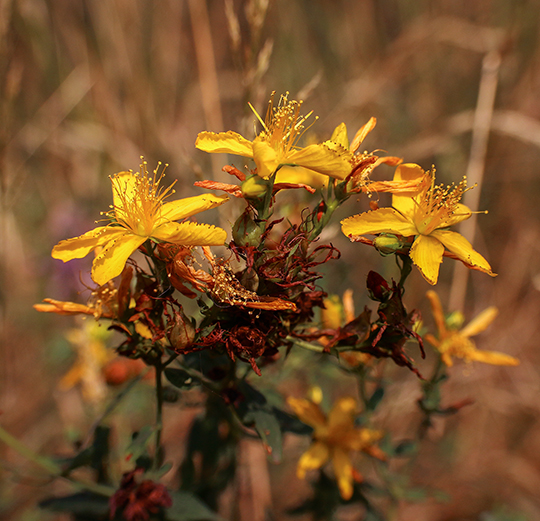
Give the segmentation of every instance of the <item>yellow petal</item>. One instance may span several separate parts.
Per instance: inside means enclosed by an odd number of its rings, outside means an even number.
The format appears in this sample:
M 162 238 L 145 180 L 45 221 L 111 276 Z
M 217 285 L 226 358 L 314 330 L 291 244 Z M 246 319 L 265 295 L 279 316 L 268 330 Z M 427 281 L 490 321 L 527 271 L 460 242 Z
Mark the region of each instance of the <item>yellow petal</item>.
M 327 141 L 323 143 L 311 145 L 294 151 L 288 154 L 284 162 L 306 167 L 322 174 L 341 180 L 351 173 L 352 169 L 351 159 L 353 155 L 341 145 L 332 141 Z
M 352 152 L 356 152 L 359 147 L 364 140 L 367 135 L 371 132 L 376 125 L 377 120 L 372 116 L 369 121 L 360 128 L 357 132 L 350 147 Z
M 82 380 L 83 372 L 84 368 L 81 364 L 76 362 L 71 368 L 60 380 L 58 384 L 58 388 L 63 391 L 66 391 L 74 387 L 78 382 Z
M 301 421 L 314 428 L 326 426 L 326 417 L 317 404 L 316 404 L 311 401 L 292 397 L 288 397 L 287 402 Z
M 169 222 L 160 226 L 153 231 L 152 237 L 163 241 L 186 246 L 212 246 L 223 245 L 227 237 L 226 231 L 218 227 L 211 225 L 188 222 L 179 223 L 173 222 Z
M 135 331 L 142 337 L 147 339 L 151 339 L 154 337 L 153 336 L 149 327 L 145 324 L 138 320 L 135 323 Z
M 476 349 L 468 353 L 467 359 L 481 362 L 486 363 L 493 365 L 514 366 L 519 365 L 520 361 L 512 356 L 502 353 L 490 351 L 484 351 Z
M 301 457 L 298 463 L 297 470 L 297 478 L 304 479 L 307 471 L 320 468 L 329 460 L 329 449 L 325 444 L 315 441 L 305 453 Z
M 419 165 L 410 163 L 402 164 L 397 167 L 394 176 L 393 181 L 397 181 L 418 182 L 425 174 L 424 170 Z M 392 198 L 392 207 L 398 210 L 405 215 L 412 215 L 416 207 L 416 203 L 412 198 L 419 193 L 417 188 L 408 193 L 394 194 Z
M 238 155 L 245 157 L 252 158 L 253 156 L 253 151 L 252 142 L 246 139 L 238 133 L 231 131 L 219 133 L 207 132 L 200 132 L 194 145 L 199 149 L 209 153 L 226 153 Z
M 467 337 L 474 336 L 485 330 L 494 320 L 498 313 L 498 308 L 491 306 L 483 311 L 470 321 L 471 322 L 460 331 L 460 335 Z
M 201 212 L 221 205 L 229 200 L 228 195 L 222 195 L 218 196 L 211 194 L 203 194 L 197 196 L 186 198 L 164 203 L 161 209 L 160 215 L 156 223 L 157 226 L 168 221 L 175 221 L 187 218 Z
M 48 298 L 44 300 L 45 304 L 34 304 L 33 307 L 38 311 L 42 312 L 55 313 L 63 315 L 73 315 L 80 314 L 93 315 L 96 310 L 86 305 L 65 301 L 60 301 Z
M 111 176 L 113 191 L 113 203 L 116 208 L 123 208 L 123 201 L 128 200 L 133 200 L 137 177 L 133 172 L 127 171 L 122 171 Z
M 443 361 L 447 367 L 452 367 L 453 365 L 453 361 L 449 353 L 445 352 L 446 353 L 441 353 L 441 357 Z
M 441 228 L 451 226 L 459 223 L 467 219 L 472 216 L 472 212 L 465 204 L 458 203 L 455 208 L 451 217 L 445 220 Z
M 438 339 L 433 335 L 429 333 L 428 333 L 423 336 L 424 340 L 431 344 L 431 345 L 437 349 L 439 348 L 441 344 L 440 343 Z
M 444 253 L 444 246 L 436 239 L 430 236 L 419 235 L 415 240 L 410 250 L 410 256 L 414 263 L 418 268 L 426 281 L 434 286 L 437 282 L 440 264 Z
M 442 338 L 446 335 L 447 331 L 444 313 L 439 297 L 435 291 L 429 290 L 426 294 L 430 302 L 431 307 L 433 316 L 438 330 L 439 338 Z M 434 343 L 429 340 L 431 344 Z
M 328 426 L 331 433 L 332 434 L 342 429 L 352 428 L 354 424 L 353 421 L 355 412 L 358 408 L 358 405 L 355 399 L 351 397 L 341 397 L 334 405 L 329 414 L 328 421 Z
M 279 169 L 275 179 L 276 184 L 280 183 L 303 184 L 316 188 L 321 188 L 327 186 L 329 179 L 328 175 L 321 174 L 307 168 L 295 166 L 296 167 L 284 166 Z
M 353 493 L 353 483 L 352 466 L 350 458 L 347 452 L 339 448 L 334 448 L 332 455 L 332 460 L 334 471 L 342 498 L 346 500 L 350 499 Z
M 355 236 L 359 236 L 367 234 L 392 233 L 404 236 L 409 236 L 416 235 L 417 231 L 413 224 L 392 208 L 381 208 L 376 210 L 363 213 L 359 215 L 353 216 L 341 221 L 342 227 L 342 232 L 348 237 Z
M 492 271 L 491 267 L 485 258 L 473 249 L 471 244 L 461 235 L 459 233 L 447 230 L 434 230 L 431 234 L 431 236 L 437 239 L 451 252 L 467 265 L 484 272 L 492 276 L 497 276 Z
M 121 273 L 127 260 L 134 251 L 147 240 L 147 237 L 132 234 L 123 229 L 123 235 L 111 241 L 104 245 L 104 249 L 96 257 L 93 262 L 91 275 L 93 280 L 99 285 L 103 285 Z
M 83 258 L 89 253 L 97 247 L 124 234 L 126 229 L 120 227 L 98 227 L 80 236 L 61 241 L 52 249 L 52 257 L 66 262 L 78 258 Z
M 324 299 L 324 307 L 321 311 L 321 321 L 324 328 L 332 329 L 336 329 L 340 327 L 343 323 L 343 307 L 339 297 L 336 295 L 332 295 Z
M 337 143 L 346 149 L 349 149 L 349 143 L 346 126 L 343 122 L 337 126 L 334 130 L 330 139 L 330 141 Z
M 280 164 L 284 164 L 288 162 L 286 161 L 281 162 L 275 149 L 265 141 L 259 138 L 256 138 L 253 143 L 253 158 L 257 166 L 257 174 L 262 178 L 266 179 L 274 173 Z
M 365 450 L 372 445 L 382 437 L 384 433 L 380 431 L 363 428 L 351 428 L 340 433 L 338 445 L 345 449 L 356 451 Z

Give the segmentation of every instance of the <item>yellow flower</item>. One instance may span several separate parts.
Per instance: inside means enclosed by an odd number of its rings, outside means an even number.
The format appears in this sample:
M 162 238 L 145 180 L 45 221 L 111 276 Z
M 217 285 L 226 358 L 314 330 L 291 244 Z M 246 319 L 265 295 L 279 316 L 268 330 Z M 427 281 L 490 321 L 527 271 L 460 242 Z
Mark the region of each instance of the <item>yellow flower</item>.
M 93 289 L 86 305 L 67 301 L 60 301 L 55 299 L 47 298 L 42 301 L 45 303 L 34 304 L 33 308 L 40 312 L 50 313 L 54 313 L 62 315 L 92 315 L 95 319 L 104 318 L 115 318 L 121 314 L 125 308 L 128 294 L 127 288 L 131 280 L 132 269 L 128 268 L 123 272 L 122 281 L 120 285 L 121 291 L 117 289 L 112 281 L 108 281 L 105 285 Z
M 99 404 L 106 396 L 106 385 L 101 371 L 115 355 L 107 349 L 105 342 L 111 334 L 108 329 L 93 321 L 84 321 L 79 328 L 70 330 L 66 336 L 69 342 L 73 345 L 77 352 L 77 359 L 71 368 L 59 382 L 59 389 L 67 390 L 80 383 L 84 399 L 90 403 Z
M 264 122 L 253 108 L 264 129 L 252 142 L 232 131 L 219 133 L 207 132 L 200 133 L 196 141 L 196 147 L 208 153 L 229 153 L 253 159 L 257 167 L 257 174 L 264 179 L 268 178 L 283 166 L 303 167 L 315 174 L 322 174 L 342 180 L 353 170 L 351 162 L 353 154 L 338 142 L 329 140 L 319 144 L 314 144 L 301 148 L 296 145 L 305 130 L 304 123 L 311 116 L 311 112 L 305 116 L 300 115 L 301 101 L 288 100 L 287 94 L 281 97 L 277 107 L 273 105 L 273 93 Z M 285 176 L 275 182 L 293 182 Z
M 308 400 L 289 397 L 287 401 L 300 420 L 314 428 L 313 436 L 314 440 L 311 446 L 300 458 L 297 469 L 297 475 L 300 479 L 304 479 L 307 471 L 321 468 L 327 461 L 331 460 L 341 495 L 346 500 L 351 498 L 353 491 L 353 481 L 355 472 L 351 462 L 350 451 L 362 451 L 380 459 L 384 459 L 384 453 L 373 444 L 382 437 L 382 432 L 364 428 L 355 427 L 354 418 L 357 408 L 357 401 L 351 397 L 340 398 L 333 407 L 327 418 L 316 403 Z
M 439 297 L 434 291 L 428 291 L 427 296 L 430 302 L 434 319 L 438 330 L 438 339 L 429 333 L 424 337 L 440 352 L 443 362 L 448 366 L 453 366 L 452 356 L 461 358 L 468 362 L 477 361 L 495 365 L 503 365 L 514 366 L 519 364 L 519 360 L 509 355 L 497 352 L 478 350 L 470 337 L 478 334 L 485 330 L 495 318 L 498 312 L 497 307 L 489 307 L 476 316 L 464 329 L 458 330 L 463 321 L 461 316 L 457 326 L 451 327 L 445 318 Z
M 206 194 L 168 202 L 163 201 L 173 193 L 172 185 L 166 189 L 159 186 L 163 172 L 159 178 L 155 169 L 153 177 L 149 177 L 146 162 L 142 162 L 140 173 L 120 172 L 111 177 L 114 203 L 111 210 L 107 215 L 112 222 L 105 226 L 100 226 L 78 237 L 62 241 L 53 248 L 52 256 L 65 262 L 77 258 L 83 258 L 94 250 L 99 249 L 92 266 L 92 279 L 101 286 L 121 273 L 129 256 L 148 239 L 189 246 L 214 245 L 222 245 L 226 238 L 225 230 L 209 225 L 186 222 L 179 223 L 174 222 L 191 216 L 200 212 L 220 205 L 227 201 L 229 197 Z
M 449 256 L 459 259 L 470 268 L 479 270 L 495 277 L 487 260 L 474 250 L 469 242 L 459 233 L 448 230 L 449 226 L 456 224 L 470 217 L 472 213 L 470 209 L 459 202 L 466 188 L 465 179 L 455 186 L 435 185 L 435 174 L 426 174 L 421 167 L 415 164 L 404 164 L 397 167 L 393 181 L 411 181 L 425 179 L 418 192 L 394 194 L 391 208 L 381 208 L 348 218 L 342 221 L 342 232 L 354 241 L 366 234 L 376 234 L 387 233 L 414 238 L 409 254 L 412 260 L 427 281 L 433 285 L 437 282 L 440 264 L 446 249 L 450 252 Z

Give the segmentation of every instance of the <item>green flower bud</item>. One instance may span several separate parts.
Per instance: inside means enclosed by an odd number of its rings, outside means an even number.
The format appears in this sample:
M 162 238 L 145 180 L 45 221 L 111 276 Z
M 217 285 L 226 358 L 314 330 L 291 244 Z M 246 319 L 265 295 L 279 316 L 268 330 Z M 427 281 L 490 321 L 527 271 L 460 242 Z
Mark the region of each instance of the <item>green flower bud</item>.
M 393 254 L 408 247 L 409 245 L 408 241 L 401 237 L 391 234 L 385 234 L 383 233 L 374 239 L 374 245 L 381 255 L 386 256 Z
M 261 225 L 257 224 L 252 218 L 249 212 L 245 211 L 236 221 L 232 229 L 232 236 L 235 243 L 239 246 L 258 246 L 263 229 Z
M 245 198 L 257 198 L 262 195 L 266 193 L 269 188 L 269 185 L 267 181 L 256 175 L 253 175 L 245 180 L 240 187 Z

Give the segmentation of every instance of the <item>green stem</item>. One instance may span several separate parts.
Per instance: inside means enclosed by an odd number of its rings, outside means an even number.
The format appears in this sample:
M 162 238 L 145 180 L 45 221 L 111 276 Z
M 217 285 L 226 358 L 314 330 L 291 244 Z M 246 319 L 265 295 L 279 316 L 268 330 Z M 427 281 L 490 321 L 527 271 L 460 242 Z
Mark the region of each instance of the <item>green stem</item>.
M 153 468 L 158 469 L 161 464 L 161 439 L 163 424 L 162 420 L 163 402 L 163 382 L 162 378 L 163 372 L 163 366 L 160 360 L 155 364 L 156 378 L 156 424 L 155 447 L 155 451 L 153 463 Z
M 263 200 L 261 205 L 257 210 L 257 217 L 262 221 L 267 221 L 272 214 L 270 208 L 273 196 L 273 189 L 276 176 L 278 172 L 282 165 L 280 165 L 268 180 L 268 186 Z M 266 226 L 266 223 L 263 225 Z
M 285 339 L 286 341 L 294 343 L 297 346 L 310 351 L 320 353 L 324 352 L 324 347 L 322 346 L 315 345 L 300 339 L 291 336 L 287 336 Z
M 412 270 L 412 262 L 411 258 L 407 255 L 396 254 L 395 258 L 398 266 L 400 270 L 401 274 L 399 282 L 399 287 L 404 288 L 405 282 Z M 401 264 L 400 266 L 399 259 L 401 259 Z
M 358 373 L 358 378 L 357 376 L 359 394 L 363 404 L 363 411 L 367 411 L 368 407 L 369 400 L 367 395 L 366 384 L 365 378 L 367 373 L 364 369 Z
M 321 218 L 315 225 L 309 236 L 309 240 L 313 240 L 318 237 L 324 228 L 328 223 L 331 219 L 335 211 L 340 205 L 342 201 L 335 199 L 333 199 L 328 203 L 325 202 L 325 209 Z

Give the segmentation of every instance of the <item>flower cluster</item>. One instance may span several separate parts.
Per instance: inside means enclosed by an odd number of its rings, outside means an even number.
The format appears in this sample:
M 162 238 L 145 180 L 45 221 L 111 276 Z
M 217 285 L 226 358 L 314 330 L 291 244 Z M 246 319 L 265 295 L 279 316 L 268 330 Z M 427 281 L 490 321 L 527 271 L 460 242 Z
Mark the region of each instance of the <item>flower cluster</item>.
M 403 301 L 405 283 L 414 265 L 430 285 L 436 285 L 443 256 L 457 259 L 470 268 L 495 276 L 489 263 L 462 235 L 448 228 L 470 217 L 473 212 L 459 201 L 467 189 L 465 178 L 451 186 L 437 185 L 434 171 L 426 172 L 418 165 L 358 149 L 377 122 L 373 117 L 349 140 L 346 126 L 342 122 L 326 140 L 301 146 L 300 141 L 309 129 L 312 113 L 301 115 L 302 102 L 282 96 L 275 105 L 273 95 L 264 119 L 253 109 L 262 129 L 252 140 L 233 132 L 201 132 L 195 147 L 210 153 L 226 153 L 253 160 L 244 170 L 228 164 L 223 169 L 237 180 L 237 184 L 198 180 L 196 187 L 222 191 L 229 195 L 204 194 L 173 200 L 175 182 L 164 187 L 164 169 L 159 164 L 151 175 L 144 160 L 138 173 L 126 171 L 112 175 L 112 205 L 100 225 L 80 236 L 59 242 L 52 250 L 52 256 L 65 262 L 95 253 L 90 273 L 95 285 L 86 304 L 46 299 L 36 310 L 67 315 L 86 314 L 104 322 L 122 337 L 116 353 L 152 367 L 157 395 L 156 448 L 140 460 L 155 470 L 161 463 L 161 409 L 166 398 L 196 385 L 206 390 L 205 415 L 193 425 L 181 473 L 183 487 L 213 505 L 234 471 L 231 446 L 244 434 L 258 435 L 275 459 L 280 457 L 282 433 L 289 431 L 312 436 L 312 445 L 299 460 L 297 474 L 300 478 L 319 471 L 319 484 L 330 478 L 343 501 L 361 500 L 367 505 L 362 474 L 355 468 L 353 453 L 364 453 L 383 463 L 399 451 L 384 432 L 371 426 L 371 414 L 382 399 L 384 361 L 390 361 L 422 377 L 412 354 L 425 355 L 420 312 L 407 309 Z M 351 241 L 372 245 L 384 256 L 395 256 L 400 277 L 389 281 L 373 270 L 366 277 L 366 293 L 378 308 L 355 312 L 351 290 L 342 299 L 325 293 L 321 266 L 338 260 L 341 254 L 333 245 L 322 243 L 321 236 L 336 210 L 351 197 L 374 192 L 391 192 L 392 206 L 384 208 L 372 202 L 370 211 L 342 219 L 342 231 Z M 302 349 L 324 355 L 357 380 L 361 404 L 352 396 L 339 396 L 327 416 L 316 401 L 289 397 L 285 400 L 294 416 L 272 404 L 253 384 L 281 359 Z M 428 293 L 438 334 L 423 335 L 438 357 L 439 370 L 424 388 L 442 382 L 440 366 L 451 366 L 453 357 L 502 365 L 518 364 L 513 356 L 477 349 L 470 338 L 485 329 L 495 317 L 495 308 L 488 308 L 462 330 L 460 321 L 445 319 L 437 293 Z M 113 516 L 121 511 L 126 519 L 146 519 L 172 505 L 166 488 L 149 480 L 140 480 L 143 470 L 125 475 L 110 503 Z M 193 216 L 225 204 L 231 195 L 243 201 L 243 207 L 230 230 L 189 220 Z M 297 215 L 284 213 L 278 204 L 282 191 L 300 188 L 308 192 L 306 207 Z M 396 168 L 391 180 L 372 180 L 373 171 L 382 164 Z M 64 379 L 72 384 L 83 376 L 83 355 Z M 426 414 L 441 413 L 438 400 L 431 404 L 427 391 L 420 404 Z M 101 370 L 110 360 L 100 347 L 98 365 Z M 166 395 L 163 382 L 165 377 L 175 391 Z M 213 440 L 207 456 L 201 440 Z M 331 461 L 334 472 L 328 477 L 324 468 Z

